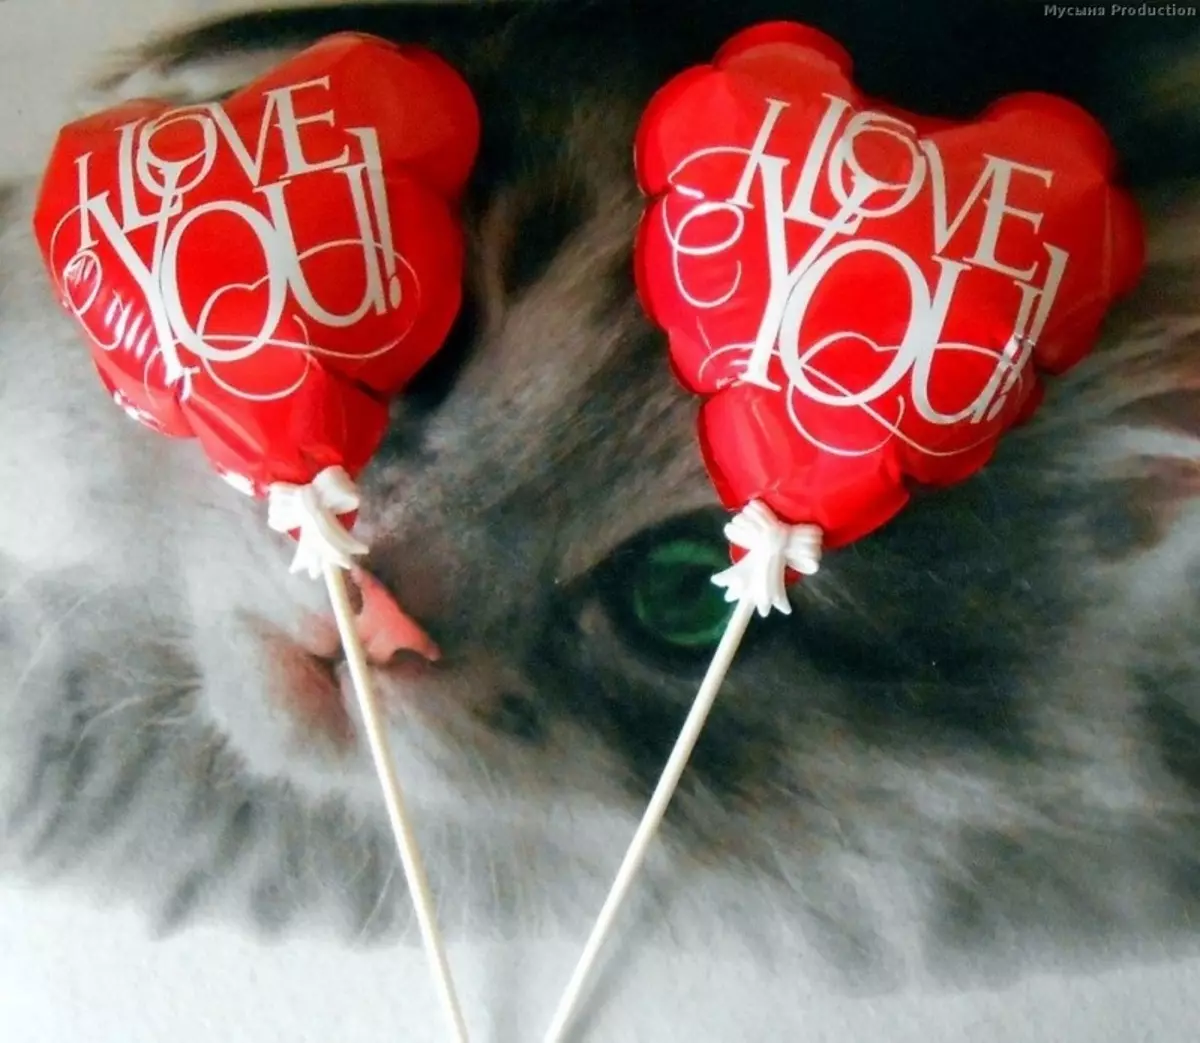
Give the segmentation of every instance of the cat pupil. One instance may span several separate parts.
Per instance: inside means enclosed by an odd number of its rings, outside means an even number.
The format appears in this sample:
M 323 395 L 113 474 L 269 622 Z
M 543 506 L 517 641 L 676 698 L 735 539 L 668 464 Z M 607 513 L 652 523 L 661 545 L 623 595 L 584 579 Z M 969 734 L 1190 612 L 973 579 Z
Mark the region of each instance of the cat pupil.
M 713 575 L 728 566 L 728 559 L 721 547 L 712 543 L 689 538 L 677 538 L 659 544 L 649 549 L 635 568 L 630 588 L 633 613 L 640 626 L 658 640 L 679 649 L 698 650 L 714 646 L 719 640 L 730 613 L 730 607 L 711 581 Z

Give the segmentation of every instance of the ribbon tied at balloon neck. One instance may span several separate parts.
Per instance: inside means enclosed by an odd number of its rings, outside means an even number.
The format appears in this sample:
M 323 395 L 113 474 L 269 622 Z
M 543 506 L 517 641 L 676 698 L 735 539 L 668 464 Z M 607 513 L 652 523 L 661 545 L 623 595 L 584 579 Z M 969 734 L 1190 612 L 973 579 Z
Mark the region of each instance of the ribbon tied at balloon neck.
M 760 617 L 766 617 L 773 609 L 788 616 L 791 612 L 786 583 L 788 569 L 804 576 L 813 576 L 820 568 L 823 545 L 823 532 L 819 526 L 808 524 L 792 525 L 782 522 L 766 504 L 756 500 L 751 502 L 725 526 L 724 533 L 730 544 L 746 552 L 733 565 L 713 577 L 712 582 L 725 590 L 726 601 L 738 603 L 749 598 Z
M 291 573 L 305 572 L 312 578 L 319 578 L 329 564 L 350 570 L 355 556 L 366 554 L 369 548 L 349 532 L 340 517 L 358 510 L 361 500 L 356 484 L 342 467 L 334 466 L 321 471 L 308 485 L 274 483 L 268 490 L 268 526 L 277 533 L 297 533 L 296 549 L 290 568 Z

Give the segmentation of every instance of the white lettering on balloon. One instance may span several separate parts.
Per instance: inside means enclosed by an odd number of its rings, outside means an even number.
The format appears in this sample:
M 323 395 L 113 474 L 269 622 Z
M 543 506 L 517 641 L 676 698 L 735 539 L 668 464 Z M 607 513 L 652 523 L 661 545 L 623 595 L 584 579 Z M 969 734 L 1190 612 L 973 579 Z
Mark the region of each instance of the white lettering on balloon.
M 826 106 L 794 181 L 791 197 L 785 199 L 785 178 L 792 160 L 770 152 L 772 137 L 789 104 L 772 98 L 750 147 L 721 145 L 695 151 L 684 158 L 669 175 L 673 192 L 661 214 L 671 253 L 675 288 L 685 301 L 701 312 L 719 310 L 744 289 L 745 238 L 749 233 L 748 215 L 760 205 L 768 286 L 757 327 L 738 343 L 712 345 L 702 319 L 700 330 L 711 350 L 705 365 L 731 354 L 738 381 L 787 394 L 791 419 L 815 444 L 840 455 L 864 455 L 894 437 L 937 456 L 943 451 L 917 443 L 900 427 L 908 401 L 923 421 L 938 426 L 994 420 L 1027 373 L 1032 351 L 1046 324 L 1067 265 L 1067 251 L 1043 241 L 1044 260 L 1017 269 L 998 257 L 1001 238 L 1010 222 L 1022 221 L 1038 232 L 1043 214 L 1013 206 L 1008 198 L 1015 179 L 1029 179 L 1048 189 L 1053 173 L 994 155 L 984 155 L 978 177 L 962 202 L 950 201 L 942 156 L 935 140 L 921 138 L 914 127 L 882 112 L 854 110 L 847 100 L 826 94 Z M 855 257 L 874 261 L 904 281 L 909 312 L 899 343 L 882 345 L 861 331 L 845 330 L 807 341 L 803 327 L 816 293 L 842 262 Z M 1008 339 L 1001 348 L 942 340 L 961 276 L 973 269 L 986 269 L 1012 280 L 1016 303 Z M 806 430 L 795 406 L 797 395 L 828 407 L 864 410 L 884 429 L 883 442 L 869 446 L 831 445 Z M 864 224 L 892 217 L 909 208 L 927 192 L 935 279 L 914 258 L 893 243 L 862 234 Z M 935 401 L 930 382 L 940 355 L 962 351 L 987 358 L 991 372 L 967 401 L 949 409 Z M 847 345 L 870 349 L 888 360 L 884 369 L 861 389 L 841 386 L 822 363 L 828 353 Z M 857 144 L 868 135 L 884 136 L 907 153 L 903 180 L 883 180 L 865 169 Z M 694 184 L 706 160 L 723 156 L 745 157 L 737 185 L 726 198 L 712 198 Z M 789 256 L 788 231 L 798 223 L 817 231 L 800 258 Z M 964 249 L 956 236 L 976 208 L 983 208 L 978 231 Z M 713 288 L 712 258 L 730 257 L 728 282 Z M 823 183 L 835 209 L 822 215 L 816 202 Z M 788 386 L 771 380 L 774 359 Z
M 286 387 L 248 392 L 232 386 L 212 367 L 248 358 L 268 346 L 305 352 L 305 356 L 331 353 L 307 341 L 308 319 L 334 329 L 354 326 L 370 313 L 381 315 L 402 305 L 401 268 L 419 293 L 415 272 L 394 246 L 377 131 L 368 127 L 347 127 L 334 154 L 318 154 L 305 128 L 316 123 L 337 129 L 336 115 L 321 96 L 330 90 L 328 76 L 267 91 L 254 142 L 248 143 L 225 109 L 216 103 L 178 108 L 118 128 L 116 192 L 95 190 L 97 157 L 91 152 L 77 158 L 78 202 L 60 221 L 52 236 L 52 253 L 60 235 L 71 228 L 73 250 L 58 276 L 69 306 L 94 334 L 101 351 L 128 351 L 144 363 L 147 382 L 153 365 L 160 365 L 165 385 L 179 384 L 182 399 L 190 393 L 192 376 L 202 368 L 229 392 L 260 401 L 285 397 L 300 386 L 308 367 Z M 252 262 L 258 277 L 218 286 L 201 303 L 188 299 L 189 279 L 180 261 L 189 241 L 210 235 L 214 218 L 249 234 L 262 256 Z M 351 235 L 300 248 L 293 225 L 287 189 L 297 179 L 323 172 L 337 174 L 329 190 L 346 192 L 356 223 Z M 356 307 L 335 312 L 321 302 L 306 273 L 306 261 L 331 250 L 348 251 L 349 257 L 338 264 L 362 264 L 364 292 Z M 188 196 L 206 183 L 218 161 L 232 157 L 247 183 L 239 198 L 219 198 L 188 206 Z M 211 332 L 211 315 L 231 291 L 246 294 L 258 311 L 246 332 Z M 132 278 L 142 301 L 122 300 L 105 280 L 97 247 L 104 242 Z M 163 154 L 163 135 L 174 127 L 176 149 L 184 128 L 197 147 L 188 155 Z M 276 133 L 284 168 L 281 176 L 267 183 L 265 161 Z M 278 331 L 286 316 L 303 332 L 304 341 L 283 339 Z M 395 339 L 356 352 L 356 358 L 371 358 L 393 349 Z M 239 254 L 238 268 L 248 264 Z

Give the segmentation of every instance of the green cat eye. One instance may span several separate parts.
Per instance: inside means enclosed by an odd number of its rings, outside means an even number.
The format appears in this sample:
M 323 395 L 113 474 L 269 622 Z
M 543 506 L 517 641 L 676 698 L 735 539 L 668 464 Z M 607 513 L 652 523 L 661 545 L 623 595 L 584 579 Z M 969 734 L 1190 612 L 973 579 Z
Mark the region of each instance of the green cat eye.
M 687 538 L 679 538 L 663 542 L 647 550 L 637 563 L 630 578 L 631 608 L 639 626 L 658 640 L 680 650 L 700 650 L 713 647 L 718 643 L 732 611 L 721 590 L 711 583 L 713 575 L 727 567 L 730 561 L 723 545 Z

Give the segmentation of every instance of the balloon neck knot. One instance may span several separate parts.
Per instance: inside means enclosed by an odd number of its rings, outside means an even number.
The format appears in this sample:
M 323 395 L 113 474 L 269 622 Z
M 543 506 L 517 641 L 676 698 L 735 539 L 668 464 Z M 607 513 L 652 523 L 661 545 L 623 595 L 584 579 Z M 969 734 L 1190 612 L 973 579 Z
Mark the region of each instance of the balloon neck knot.
M 343 468 L 335 466 L 326 469 L 307 485 L 275 483 L 268 488 L 268 525 L 273 531 L 297 534 L 297 547 L 290 569 L 291 573 L 306 572 L 313 578 L 319 578 L 328 564 L 347 569 L 352 568 L 354 557 L 367 553 L 369 548 L 351 535 L 339 517 L 359 509 L 360 497 L 354 482 Z
M 823 545 L 823 532 L 819 526 L 806 524 L 790 525 L 779 520 L 769 507 L 759 501 L 752 501 L 726 525 L 724 532 L 731 544 L 745 551 L 745 555 L 729 568 L 713 577 L 713 583 L 726 591 L 726 600 L 730 602 L 751 601 L 760 616 L 764 617 L 774 610 L 786 615 L 792 612 L 786 589 L 786 575 L 788 568 L 806 576 L 814 575 L 820 568 Z

